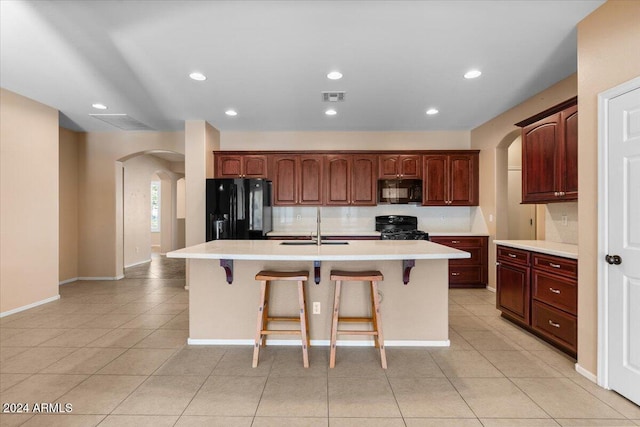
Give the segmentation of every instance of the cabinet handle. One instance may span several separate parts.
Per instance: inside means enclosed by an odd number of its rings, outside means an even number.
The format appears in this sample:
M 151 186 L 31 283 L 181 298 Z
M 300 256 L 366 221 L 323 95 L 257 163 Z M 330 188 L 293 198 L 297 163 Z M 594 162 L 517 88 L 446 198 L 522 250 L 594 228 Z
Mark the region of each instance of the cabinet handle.
M 460 241 L 458 240 L 452 240 L 451 243 L 454 244 L 460 243 Z
M 457 272 L 452 272 L 451 275 L 454 276 L 458 276 L 461 274 Z
M 561 268 L 561 265 L 552 263 L 550 261 L 549 265 L 554 268 Z
M 559 294 L 561 293 L 561 291 L 557 289 L 555 289 L 550 287 L 549 289 L 552 293 Z
M 517 258 L 517 255 L 509 253 L 508 256 L 512 258 Z
M 560 328 L 560 324 L 558 323 L 553 322 L 552 320 L 548 320 L 549 325 L 550 325 L 556 328 Z

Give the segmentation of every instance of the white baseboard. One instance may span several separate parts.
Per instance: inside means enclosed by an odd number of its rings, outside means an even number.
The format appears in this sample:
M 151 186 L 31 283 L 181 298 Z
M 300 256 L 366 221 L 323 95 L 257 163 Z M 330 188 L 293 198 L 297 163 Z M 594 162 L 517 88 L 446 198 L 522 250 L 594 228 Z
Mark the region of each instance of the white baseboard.
M 402 340 L 389 340 L 385 342 L 385 347 L 450 347 L 450 340 L 436 341 Z M 196 339 L 188 338 L 187 344 L 192 345 L 204 345 L 253 346 L 255 340 L 249 339 Z M 374 347 L 373 340 L 338 340 L 336 346 L 355 347 Z M 282 346 L 301 346 L 301 341 L 295 339 L 289 340 L 279 340 L 267 339 L 267 345 Z M 328 347 L 331 342 L 328 340 L 310 340 L 311 346 Z
M 111 281 L 120 280 L 124 278 L 124 274 L 113 277 L 80 277 L 76 278 L 79 280 L 92 281 Z
M 23 311 L 54 301 L 60 299 L 60 295 L 55 295 L 57 296 L 52 297 L 23 306 L 10 310 L 0 313 L 0 318 L 14 314 Z
M 496 288 L 491 287 L 488 285 L 487 284 L 486 289 L 494 293 L 496 293 Z
M 592 373 L 579 365 L 578 363 L 575 363 L 575 370 L 580 374 L 589 380 L 597 384 L 597 376 Z
M 150 258 L 149 259 L 137 262 L 130 264 L 124 266 L 124 268 L 127 268 L 136 266 L 148 263 L 149 263 L 153 260 Z
M 59 282 L 59 286 L 74 282 L 79 280 L 78 276 L 73 278 L 67 279 Z

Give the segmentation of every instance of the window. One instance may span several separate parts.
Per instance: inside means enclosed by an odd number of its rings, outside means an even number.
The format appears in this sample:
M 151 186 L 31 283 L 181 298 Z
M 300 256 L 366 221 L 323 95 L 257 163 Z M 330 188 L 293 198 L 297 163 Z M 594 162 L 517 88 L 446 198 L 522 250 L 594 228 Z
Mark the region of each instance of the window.
M 160 232 L 160 203 L 161 195 L 160 191 L 161 187 L 161 181 L 152 181 L 150 189 L 150 204 L 151 216 L 150 214 L 151 222 L 151 232 Z

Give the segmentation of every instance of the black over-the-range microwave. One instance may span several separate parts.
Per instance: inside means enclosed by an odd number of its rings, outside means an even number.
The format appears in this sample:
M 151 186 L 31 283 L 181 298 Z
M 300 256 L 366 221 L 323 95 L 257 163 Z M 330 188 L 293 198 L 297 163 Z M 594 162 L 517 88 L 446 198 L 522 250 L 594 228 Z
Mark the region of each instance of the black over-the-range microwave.
M 422 204 L 422 180 L 416 179 L 380 179 L 378 182 L 378 204 Z

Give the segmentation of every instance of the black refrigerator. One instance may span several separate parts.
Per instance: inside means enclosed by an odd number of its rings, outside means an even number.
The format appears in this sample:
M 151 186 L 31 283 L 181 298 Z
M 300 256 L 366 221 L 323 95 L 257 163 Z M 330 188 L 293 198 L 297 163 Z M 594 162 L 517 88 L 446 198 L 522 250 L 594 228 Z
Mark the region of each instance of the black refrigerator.
M 206 241 L 225 239 L 266 239 L 266 233 L 272 230 L 271 181 L 260 179 L 207 179 L 206 184 Z

